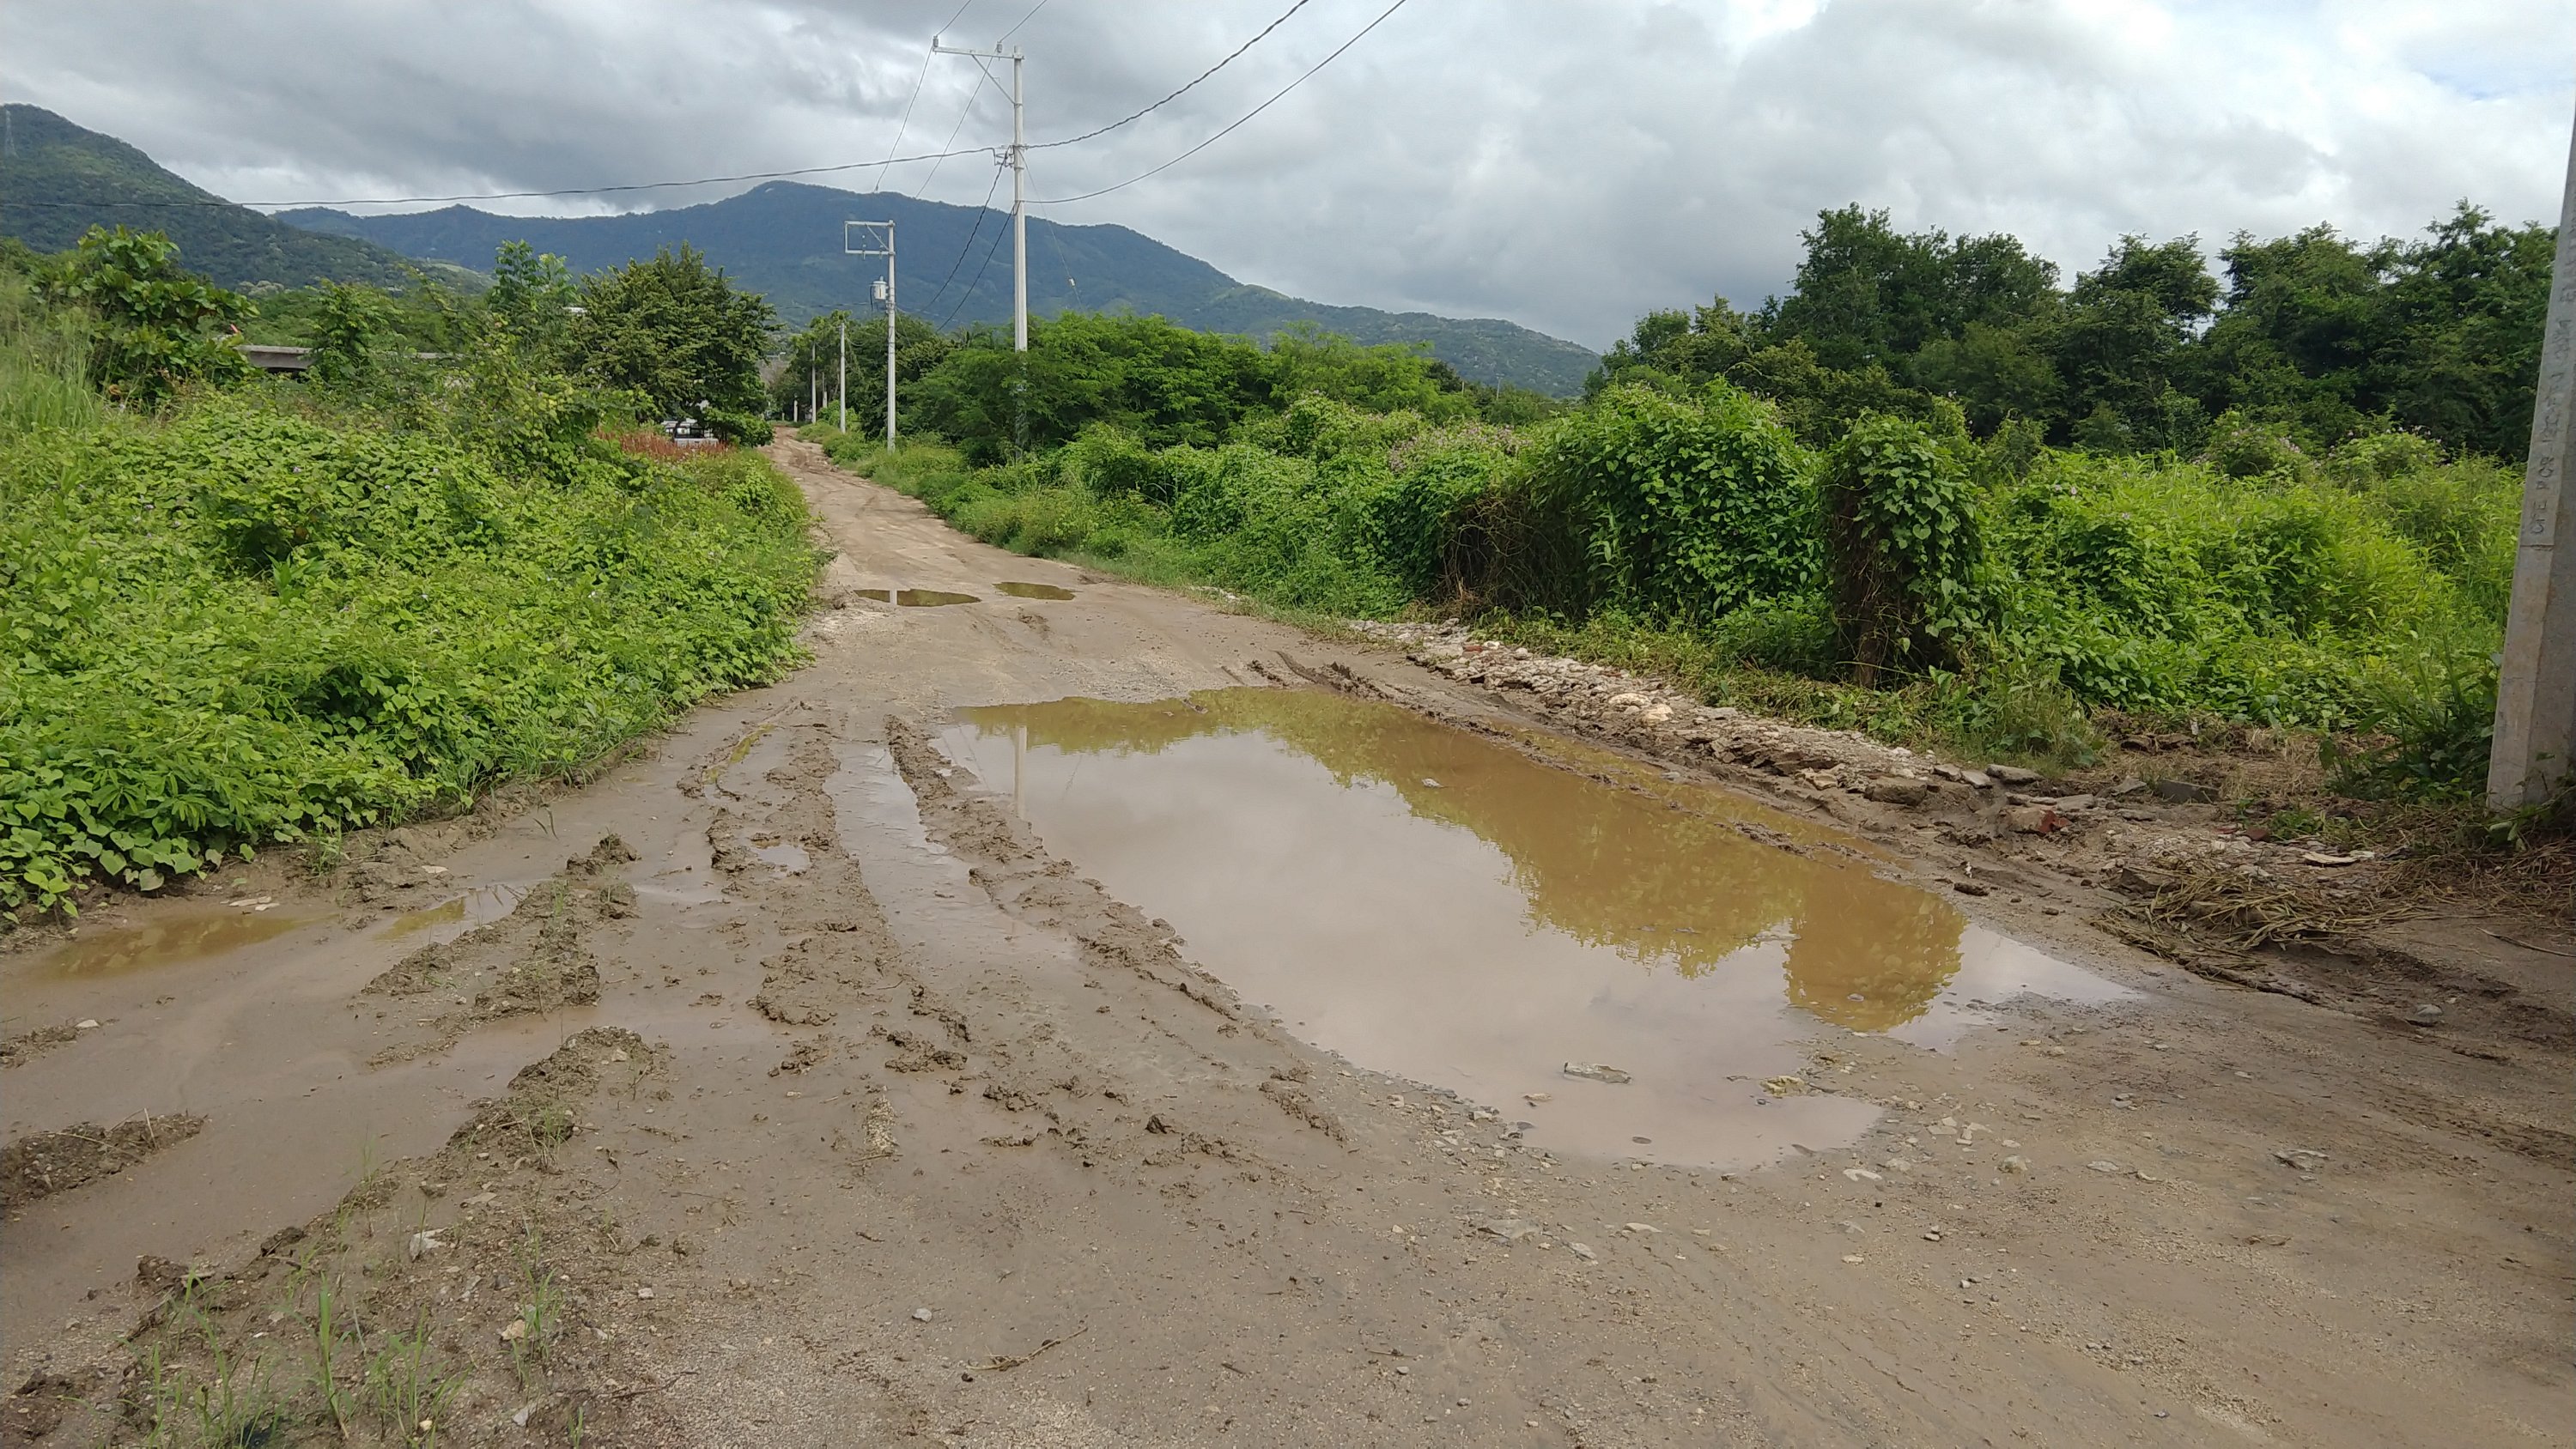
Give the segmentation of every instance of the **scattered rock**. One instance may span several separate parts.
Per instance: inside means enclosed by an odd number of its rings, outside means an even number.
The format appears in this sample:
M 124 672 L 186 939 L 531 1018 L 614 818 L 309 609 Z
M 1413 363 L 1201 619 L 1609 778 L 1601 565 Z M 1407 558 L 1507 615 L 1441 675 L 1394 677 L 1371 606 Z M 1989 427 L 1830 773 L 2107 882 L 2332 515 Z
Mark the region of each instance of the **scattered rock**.
M 655 1290 L 647 1285 L 635 1289 L 635 1296 L 640 1300 L 652 1300 L 655 1296 Z
M 440 1239 L 443 1230 L 421 1230 L 409 1235 L 406 1248 L 407 1259 L 415 1261 L 429 1253 L 451 1246 Z
M 1633 1080 L 1629 1072 L 1604 1064 L 1567 1061 L 1561 1068 L 1563 1074 L 1569 1077 L 1594 1081 L 1609 1084 L 1627 1084 Z
M 1524 1094 L 1525 1101 L 1533 1106 L 1542 1104 L 1552 1101 L 1552 1093 L 1543 1092 L 1532 1092 Z
M 1597 1261 L 1597 1255 L 1591 1247 L 1578 1241 L 1568 1245 L 1570 1251 L 1576 1256 L 1586 1261 Z
M 2328 1154 L 2321 1150 L 2301 1148 L 2276 1149 L 2273 1154 L 2276 1160 L 2304 1172 L 2314 1171 L 2328 1160 Z
M 515 1342 L 525 1339 L 528 1330 L 526 1320 L 514 1318 L 498 1330 L 498 1337 L 504 1341 Z
M 2067 822 L 2054 810 L 2044 805 L 2027 805 L 2008 808 L 2004 814 L 2005 823 L 2016 832 L 2034 834 L 2052 834 L 2064 828 Z
M 2411 1012 L 2407 1019 L 2411 1025 L 2428 1028 L 2439 1024 L 2443 1017 L 2443 1011 L 2440 1006 L 2428 1003 L 2420 1005 Z
M 2120 1173 L 2124 1169 L 2116 1162 L 2107 1159 L 2090 1161 L 2086 1164 L 2089 1169 L 2100 1173 L 2111 1174 Z
M 1907 808 L 1920 808 L 1930 796 L 1932 787 L 1928 781 L 1900 776 L 1883 776 L 1869 781 L 1863 792 L 1866 799 Z
M 2055 806 L 2059 811 L 2069 813 L 2096 808 L 2100 803 L 2097 796 L 2087 793 L 2063 796 L 2056 799 Z
M 1481 1219 L 1472 1221 L 1470 1225 L 1474 1231 L 1498 1238 L 1508 1243 L 1517 1242 L 1525 1238 L 1537 1235 L 1539 1230 L 1535 1225 L 1519 1219 Z
M 2183 804 L 2212 802 L 2217 798 L 2216 791 L 2209 787 L 2192 781 L 2179 779 L 2167 779 L 2154 782 L 2154 793 L 2161 799 L 2169 803 Z
M 1793 1075 L 1783 1075 L 1766 1079 L 1762 1084 L 1765 1092 L 1774 1097 L 1783 1097 L 1807 1094 L 1813 1090 L 1810 1084 L 1800 1077 Z
M 1999 1165 L 2001 1171 L 2008 1174 L 2027 1174 L 2030 1168 L 2030 1163 L 2026 1157 L 2017 1154 L 2005 1157 Z
M 2017 766 L 1995 763 L 1984 767 L 1983 773 L 1991 779 L 2007 785 L 2020 786 L 2037 783 L 2041 777 L 2037 772 Z
M 932 1311 L 926 1307 L 918 1307 L 911 1312 L 912 1319 L 919 1322 L 929 1322 L 932 1318 Z

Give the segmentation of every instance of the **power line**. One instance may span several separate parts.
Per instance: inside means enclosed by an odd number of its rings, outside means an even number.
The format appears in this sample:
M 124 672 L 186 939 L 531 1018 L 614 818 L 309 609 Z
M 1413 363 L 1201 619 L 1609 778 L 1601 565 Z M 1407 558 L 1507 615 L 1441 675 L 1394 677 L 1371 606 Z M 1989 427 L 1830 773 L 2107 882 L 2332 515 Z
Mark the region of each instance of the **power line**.
M 1406 4 L 1408 0 L 1395 1 L 1365 27 L 1260 105 L 1190 149 L 1147 171 L 1110 186 L 1068 197 L 1033 200 L 1033 205 L 1055 205 L 1087 200 L 1119 190 L 1154 176 L 1197 154 L 1264 112 L 1356 44 Z
M 1029 149 L 1048 149 L 1074 144 L 1094 138 L 1127 125 L 1171 102 L 1215 74 L 1269 35 L 1312 0 L 1295 0 L 1294 4 L 1262 30 L 1186 84 L 1134 113 L 1089 132 L 1059 140 L 1033 144 Z
M 992 214 L 990 204 L 1002 173 L 1002 167 L 997 164 L 986 196 L 978 208 L 974 224 L 949 272 L 931 298 L 918 309 L 918 315 L 925 315 L 942 299 L 962 266 L 964 257 L 971 252 L 972 242 L 979 235 L 984 218 Z
M 1007 40 L 1016 33 L 1045 8 L 1050 0 L 1037 0 L 1036 4 L 1015 24 L 998 39 Z M 951 27 L 943 27 L 943 31 L 953 27 L 953 21 Z
M 887 173 L 892 163 L 894 150 L 900 146 L 922 89 L 933 57 L 925 52 L 924 61 L 908 96 L 895 138 L 890 143 L 887 161 L 880 163 L 880 175 L 875 188 L 882 192 Z M 972 5 L 975 0 L 964 0 L 947 24 L 953 26 Z M 953 145 L 953 134 L 948 144 Z
M 977 272 L 961 296 L 959 303 L 942 319 L 938 329 L 944 332 L 971 300 L 973 292 L 998 251 L 1005 232 L 997 230 L 996 236 Z

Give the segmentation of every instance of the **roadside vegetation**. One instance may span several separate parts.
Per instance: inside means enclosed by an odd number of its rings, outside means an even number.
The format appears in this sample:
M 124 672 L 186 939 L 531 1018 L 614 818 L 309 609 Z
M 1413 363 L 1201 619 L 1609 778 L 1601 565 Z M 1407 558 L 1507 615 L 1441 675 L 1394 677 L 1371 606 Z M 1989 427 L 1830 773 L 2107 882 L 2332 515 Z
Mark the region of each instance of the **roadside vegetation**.
M 1648 315 L 1571 405 L 1473 387 L 1417 352 L 1294 335 L 1265 348 L 1133 317 L 1069 315 L 1035 323 L 1024 360 L 995 332 L 902 339 L 904 447 L 889 455 L 857 388 L 882 370 L 882 322 L 867 353 L 853 325 L 851 431 L 808 428 L 842 463 L 911 493 L 979 539 L 1159 582 L 1215 586 L 1289 612 L 1352 617 L 1464 615 L 1485 635 L 1666 674 L 1718 701 L 1968 753 L 2061 767 L 2090 764 L 2119 730 L 2249 726 L 2308 735 L 2339 792 L 2467 809 L 2481 787 L 2553 232 L 2504 226 L 2465 206 L 2418 242 L 2357 245 L 2322 229 L 2271 242 L 2238 237 L 2209 272 L 2194 240 L 2125 240 L 2071 287 L 2009 237 L 1905 236 L 1857 208 L 1822 215 L 1792 293 L 1749 315 L 1725 304 Z
M 193 279 L 158 236 L 94 231 L 72 254 L 0 258 L 0 909 L 65 908 L 105 881 L 150 889 L 277 841 L 329 840 L 352 827 L 463 807 L 499 781 L 577 773 L 710 693 L 772 677 L 796 657 L 792 631 L 817 564 L 800 495 L 762 457 L 733 448 L 670 449 L 653 426 L 674 401 L 713 398 L 712 419 L 740 436 L 763 437 L 756 370 L 767 314 L 685 254 L 575 284 L 538 258 L 506 255 L 487 297 L 408 296 L 328 284 L 295 301 L 315 363 L 302 380 L 266 379 L 242 363 L 230 331 L 259 305 Z M 604 338 L 703 338 L 694 352 L 652 342 L 586 348 L 582 329 Z

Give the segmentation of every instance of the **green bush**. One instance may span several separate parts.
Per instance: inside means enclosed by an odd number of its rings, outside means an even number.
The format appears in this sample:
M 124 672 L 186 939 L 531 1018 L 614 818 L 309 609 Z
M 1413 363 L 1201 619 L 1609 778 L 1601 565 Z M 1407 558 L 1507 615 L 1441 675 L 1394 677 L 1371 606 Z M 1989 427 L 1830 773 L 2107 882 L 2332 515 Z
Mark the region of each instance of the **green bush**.
M 207 399 L 162 425 L 110 424 L 36 432 L 0 454 L 0 906 L 59 904 L 84 878 L 103 876 L 150 888 L 225 854 L 464 801 L 494 779 L 572 771 L 711 692 L 768 678 L 795 656 L 793 628 L 815 568 L 800 495 L 761 458 L 728 450 L 660 464 L 587 443 L 535 468 L 444 435 L 301 417 L 247 395 Z
M 1865 686 L 1892 665 L 1918 669 L 1950 662 L 1958 643 L 1981 622 L 1981 544 L 1976 507 L 1965 469 L 1952 449 L 1913 419 L 1870 414 L 1857 422 L 1825 457 L 1821 473 L 1821 507 L 1838 631 L 1857 682 Z

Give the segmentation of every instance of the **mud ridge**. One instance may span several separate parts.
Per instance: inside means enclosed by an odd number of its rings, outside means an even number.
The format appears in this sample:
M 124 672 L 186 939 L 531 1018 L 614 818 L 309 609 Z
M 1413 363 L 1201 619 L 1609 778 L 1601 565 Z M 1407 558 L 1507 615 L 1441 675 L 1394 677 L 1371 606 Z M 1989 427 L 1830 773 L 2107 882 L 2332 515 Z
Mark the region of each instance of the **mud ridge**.
M 420 948 L 371 980 L 359 994 L 405 1001 L 435 995 L 447 997 L 446 1009 L 411 1023 L 426 1033 L 384 1048 L 369 1060 L 378 1067 L 445 1050 L 477 1026 L 491 1021 L 595 1004 L 600 994 L 599 965 L 585 943 L 590 930 L 602 921 L 633 916 L 636 907 L 632 888 L 608 873 L 637 857 L 615 834 L 609 834 L 584 855 L 571 858 L 560 873 L 528 891 L 508 915 L 464 933 L 452 941 Z
M 110 1126 L 87 1123 L 31 1135 L 0 1148 L 0 1209 L 16 1208 L 121 1172 L 156 1152 L 195 1135 L 205 1126 L 205 1117 L 183 1114 L 154 1117 L 147 1115 Z

